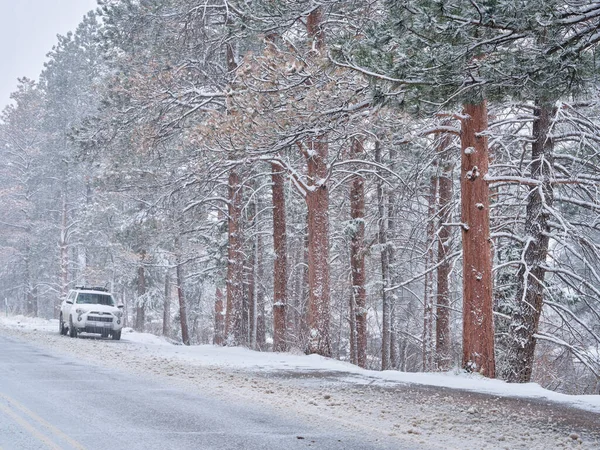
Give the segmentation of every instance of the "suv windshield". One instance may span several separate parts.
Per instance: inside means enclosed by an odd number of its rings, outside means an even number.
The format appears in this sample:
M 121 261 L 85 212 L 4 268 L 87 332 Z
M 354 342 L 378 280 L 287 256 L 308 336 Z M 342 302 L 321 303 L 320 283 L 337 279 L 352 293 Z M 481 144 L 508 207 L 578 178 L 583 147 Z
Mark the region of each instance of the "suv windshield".
M 99 304 L 103 305 L 114 306 L 114 302 L 111 295 L 95 293 L 79 293 L 77 297 L 76 304 Z

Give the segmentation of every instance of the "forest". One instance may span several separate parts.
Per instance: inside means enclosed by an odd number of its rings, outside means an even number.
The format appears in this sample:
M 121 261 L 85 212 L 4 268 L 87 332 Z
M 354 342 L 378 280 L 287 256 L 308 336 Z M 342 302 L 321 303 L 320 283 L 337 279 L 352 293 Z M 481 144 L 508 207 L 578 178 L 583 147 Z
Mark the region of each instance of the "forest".
M 600 79 L 596 51 L 600 38 L 600 2 L 579 0 L 250 0 L 98 0 L 98 8 L 84 17 L 75 32 L 57 38 L 38 80 L 23 78 L 0 117 L 0 288 L 11 313 L 55 319 L 62 299 L 76 286 L 107 286 L 125 306 L 127 325 L 187 345 L 207 344 L 241 346 L 261 351 L 293 351 L 341 359 L 368 369 L 416 372 L 463 370 L 518 383 L 534 381 L 546 388 L 572 394 L 600 394 Z

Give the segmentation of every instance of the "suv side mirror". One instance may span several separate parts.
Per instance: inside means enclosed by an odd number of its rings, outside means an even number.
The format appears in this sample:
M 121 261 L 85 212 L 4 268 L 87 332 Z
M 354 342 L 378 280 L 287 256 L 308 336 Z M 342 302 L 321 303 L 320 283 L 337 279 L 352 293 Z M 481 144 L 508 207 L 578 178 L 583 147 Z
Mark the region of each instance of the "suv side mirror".
M 69 304 L 73 304 L 73 301 L 72 300 L 68 300 L 67 298 L 66 303 Z
M 124 304 L 121 303 L 116 306 L 120 309 L 123 309 L 124 308 Z

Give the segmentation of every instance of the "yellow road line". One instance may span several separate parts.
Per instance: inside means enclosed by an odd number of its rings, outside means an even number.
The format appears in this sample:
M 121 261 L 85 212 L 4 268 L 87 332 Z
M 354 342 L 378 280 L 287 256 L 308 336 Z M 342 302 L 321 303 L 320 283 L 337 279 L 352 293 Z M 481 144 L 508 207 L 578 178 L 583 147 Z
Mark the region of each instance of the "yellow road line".
M 28 422 L 20 416 L 12 411 L 4 405 L 0 404 L 0 410 L 10 417 L 33 436 L 43 443 L 49 448 L 55 450 L 61 450 L 61 447 L 57 445 L 50 439 L 46 436 L 40 432 Z
M 1 393 L 0 394 L 0 398 L 11 404 L 25 414 L 29 418 L 43 426 L 56 436 L 68 443 L 74 448 L 78 450 L 85 450 L 85 447 L 35 413 L 13 399 Z M 29 431 L 48 446 L 53 449 L 61 450 L 63 448 L 53 443 L 48 437 L 41 433 L 28 422 L 20 416 L 12 411 L 4 405 L 0 404 L 0 408 L 7 414 Z

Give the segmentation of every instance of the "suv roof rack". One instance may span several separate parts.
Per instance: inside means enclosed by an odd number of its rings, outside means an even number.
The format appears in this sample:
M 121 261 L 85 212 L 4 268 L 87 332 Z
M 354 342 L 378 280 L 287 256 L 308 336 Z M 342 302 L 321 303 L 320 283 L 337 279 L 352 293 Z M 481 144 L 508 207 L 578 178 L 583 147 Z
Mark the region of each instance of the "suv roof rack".
M 108 289 L 104 287 L 92 287 L 80 286 L 76 286 L 75 289 L 78 290 L 88 290 L 97 291 L 108 292 Z

